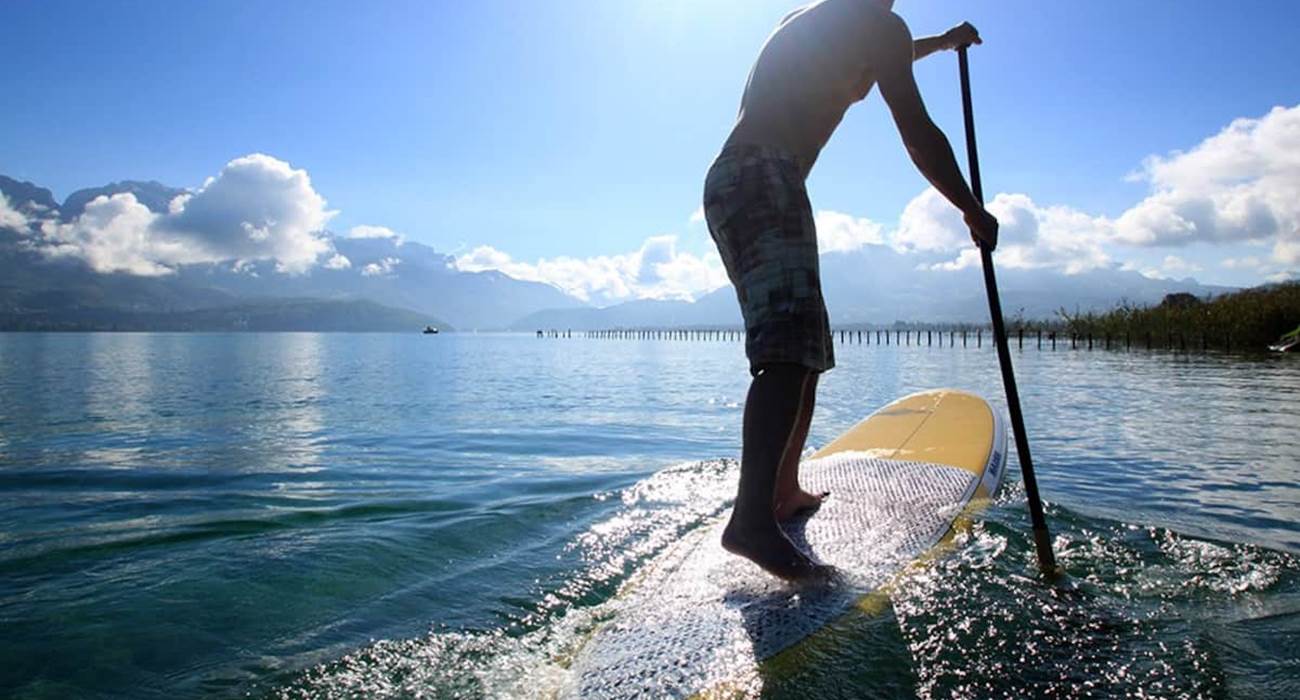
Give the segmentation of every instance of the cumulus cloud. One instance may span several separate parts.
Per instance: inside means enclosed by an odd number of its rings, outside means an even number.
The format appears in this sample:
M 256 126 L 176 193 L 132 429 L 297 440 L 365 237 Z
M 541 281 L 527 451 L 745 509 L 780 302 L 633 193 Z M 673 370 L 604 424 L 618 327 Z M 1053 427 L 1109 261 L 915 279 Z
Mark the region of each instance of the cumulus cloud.
M 324 268 L 332 270 L 343 270 L 351 268 L 352 264 L 349 258 L 343 255 L 336 253 L 324 263 Z
M 1111 259 L 1103 247 L 1113 231 L 1111 223 L 1103 217 L 1094 217 L 1068 207 L 1038 205 L 1027 195 L 1002 193 L 986 206 L 1000 222 L 999 243 L 994 255 L 1000 265 L 1011 268 L 1055 268 L 1067 274 L 1075 274 L 1111 264 Z M 905 207 L 899 226 L 887 240 L 899 252 L 958 253 L 957 258 L 924 266 L 934 270 L 957 270 L 979 265 L 980 258 L 960 213 L 935 190 L 927 189 Z
M 1274 109 L 1260 119 L 1239 119 L 1189 151 L 1149 157 L 1133 179 L 1149 183 L 1153 192 L 1115 219 L 1093 215 L 1065 206 L 1042 206 L 1023 194 L 999 194 L 987 207 L 1001 222 L 1000 241 L 995 257 L 1006 267 L 1056 268 L 1068 274 L 1113 265 L 1113 252 L 1121 248 L 1177 248 L 1192 244 L 1272 246 L 1268 263 L 1252 256 L 1224 260 L 1225 269 L 1256 269 L 1265 273 L 1300 264 L 1300 106 Z M 906 205 L 896 229 L 885 236 L 888 244 L 903 253 L 955 254 L 953 259 L 921 265 L 933 270 L 955 270 L 977 265 L 979 261 L 959 212 L 936 191 L 929 188 Z M 1172 254 L 1161 263 L 1140 268 L 1143 273 L 1158 276 L 1196 272 L 1202 267 Z
M 404 243 L 404 236 L 386 227 L 370 225 L 361 225 L 351 228 L 346 238 L 355 239 L 393 239 L 399 246 Z
M 727 278 L 716 252 L 700 256 L 678 250 L 676 235 L 649 237 L 638 250 L 625 254 L 579 258 L 565 256 L 540 259 L 534 263 L 514 260 L 510 255 L 490 246 L 480 246 L 456 258 L 456 269 L 468 271 L 497 270 L 518 279 L 548 283 L 582 300 L 597 303 L 612 303 L 640 298 L 669 299 L 691 299 L 725 285 Z
M 820 253 L 849 252 L 860 249 L 868 245 L 881 245 L 885 243 L 882 225 L 865 218 L 858 218 L 848 214 L 827 210 L 816 212 L 815 221 Z
M 392 274 L 397 265 L 401 264 L 401 259 L 394 257 L 386 257 L 378 262 L 365 265 L 361 270 L 361 274 L 368 277 L 377 276 L 388 276 Z
M 152 232 L 152 226 L 160 217 L 138 202 L 133 194 L 123 193 L 109 197 L 100 196 L 88 203 L 82 215 L 74 222 L 66 224 L 50 221 L 43 223 L 42 230 L 46 243 L 38 249 L 53 257 L 74 257 L 82 259 L 98 272 L 124 272 L 137 275 L 156 276 L 174 272 L 168 265 L 196 261 L 204 255 L 176 237 Z
M 970 238 L 960 212 L 954 207 L 936 190 L 930 187 L 908 202 L 901 214 L 898 227 L 890 237 L 890 245 L 900 253 L 921 252 L 948 252 L 957 250 L 969 243 Z
M 0 228 L 8 228 L 18 230 L 22 230 L 26 228 L 28 224 L 28 220 L 26 216 L 12 207 L 4 194 L 0 192 Z
M 151 275 L 170 274 L 178 265 L 227 261 L 274 260 L 279 271 L 298 274 L 314 266 L 321 257 L 335 251 L 322 231 L 335 212 L 327 210 L 325 200 L 313 189 L 307 172 L 267 155 L 255 154 L 230 161 L 217 175 L 207 180 L 197 191 L 176 197 L 165 214 L 153 214 L 130 193 L 98 197 L 87 205 L 85 213 L 70 223 L 47 221 L 42 224 L 43 240 L 34 247 L 50 255 L 82 258 L 96 271 Z
M 1300 105 L 1291 108 L 1277 107 L 1260 119 L 1239 119 L 1190 150 L 1146 159 L 1139 177 L 1152 185 L 1152 194 L 1125 213 L 1116 221 L 1117 242 L 1138 246 L 1176 246 L 1199 242 L 1271 241 L 1274 245 L 1273 260 L 1285 264 L 1300 262 Z

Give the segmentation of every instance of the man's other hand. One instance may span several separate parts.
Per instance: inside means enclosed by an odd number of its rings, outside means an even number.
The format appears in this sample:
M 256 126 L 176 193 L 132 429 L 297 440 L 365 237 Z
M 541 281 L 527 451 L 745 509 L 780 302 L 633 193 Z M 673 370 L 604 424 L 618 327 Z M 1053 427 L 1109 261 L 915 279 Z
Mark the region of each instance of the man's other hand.
M 982 40 L 979 35 L 978 30 L 968 22 L 965 22 L 960 25 L 951 29 L 944 33 L 943 37 L 947 48 L 953 49 L 957 49 L 964 46 L 982 44 Z
M 972 238 L 977 245 L 992 251 L 996 248 L 998 239 L 999 221 L 986 210 L 982 208 L 977 212 L 965 215 L 964 219 L 971 231 Z

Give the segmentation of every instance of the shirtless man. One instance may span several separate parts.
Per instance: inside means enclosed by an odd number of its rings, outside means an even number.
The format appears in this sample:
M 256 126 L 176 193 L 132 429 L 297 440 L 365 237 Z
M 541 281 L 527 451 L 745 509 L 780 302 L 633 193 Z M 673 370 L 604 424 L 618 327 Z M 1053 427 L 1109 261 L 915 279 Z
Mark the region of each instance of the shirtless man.
M 824 570 L 788 539 L 778 524 L 816 509 L 827 494 L 812 495 L 799 486 L 798 465 L 812 416 L 818 375 L 834 366 L 832 338 L 820 286 L 818 256 L 812 210 L 803 185 L 820 152 L 851 105 L 865 98 L 877 83 L 915 167 L 963 214 L 977 244 L 996 246 L 998 223 L 974 197 L 958 166 L 947 138 L 928 115 L 913 77 L 911 62 L 938 51 L 981 42 L 975 29 L 966 23 L 939 36 L 913 41 L 907 25 L 892 10 L 893 0 L 820 0 L 786 16 L 763 47 L 747 82 L 737 123 L 707 175 L 704 196 L 706 221 L 738 296 L 746 327 L 746 352 L 753 376 L 744 411 L 741 476 L 736 501 L 721 544 L 781 578 L 802 579 Z

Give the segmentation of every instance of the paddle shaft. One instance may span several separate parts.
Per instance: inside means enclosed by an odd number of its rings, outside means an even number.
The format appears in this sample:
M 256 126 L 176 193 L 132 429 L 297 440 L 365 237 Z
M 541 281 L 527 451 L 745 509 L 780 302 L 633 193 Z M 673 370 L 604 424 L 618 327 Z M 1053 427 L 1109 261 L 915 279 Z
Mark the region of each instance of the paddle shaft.
M 1036 482 L 1006 335 L 991 250 L 981 242 L 980 249 L 985 283 L 997 352 L 1012 422 L 1013 431 L 1028 502 L 1040 569 L 1047 573 L 1054 573 L 1057 569 L 1048 529 Z M 958 50 L 962 97 L 971 186 L 975 199 L 984 203 L 978 160 L 970 84 L 967 47 L 962 46 Z

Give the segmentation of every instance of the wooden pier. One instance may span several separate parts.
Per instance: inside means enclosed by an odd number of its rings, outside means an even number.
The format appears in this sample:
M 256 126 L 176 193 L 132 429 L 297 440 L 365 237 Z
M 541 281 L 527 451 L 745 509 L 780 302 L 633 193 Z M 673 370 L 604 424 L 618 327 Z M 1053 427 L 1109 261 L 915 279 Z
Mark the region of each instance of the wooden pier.
M 1059 349 L 1080 350 L 1130 350 L 1137 349 L 1188 352 L 1230 351 L 1234 350 L 1230 336 L 1214 337 L 1204 334 L 1193 336 L 1173 332 L 1161 334 L 1145 333 L 1144 337 L 1135 337 L 1131 334 L 1115 335 L 1079 334 L 1040 328 L 1030 329 L 1015 327 L 1008 329 L 1008 345 L 1013 348 L 1055 351 Z M 839 345 L 966 348 L 971 349 L 994 348 L 992 329 L 985 327 L 944 327 L 922 328 L 913 327 L 904 329 L 862 328 L 845 328 L 831 331 L 834 341 Z M 625 340 L 688 342 L 744 342 L 744 330 L 733 328 L 613 328 L 597 330 L 548 329 L 535 332 L 538 338 L 564 339 Z

